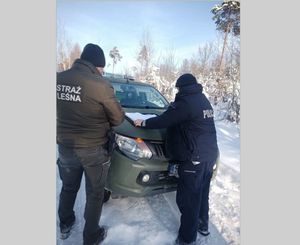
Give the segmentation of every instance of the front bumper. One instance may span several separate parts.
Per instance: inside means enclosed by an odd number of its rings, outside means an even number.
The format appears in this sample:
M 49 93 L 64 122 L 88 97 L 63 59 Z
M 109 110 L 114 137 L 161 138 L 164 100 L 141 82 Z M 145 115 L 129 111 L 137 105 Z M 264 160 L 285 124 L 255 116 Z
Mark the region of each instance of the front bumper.
M 168 177 L 168 161 L 159 159 L 140 159 L 137 161 L 132 160 L 123 154 L 118 150 L 115 150 L 112 156 L 110 169 L 108 175 L 106 188 L 116 195 L 139 197 L 149 196 L 157 194 L 166 192 L 175 191 L 177 187 L 177 179 L 173 177 Z M 146 174 L 150 175 L 149 176 L 149 181 L 145 182 L 142 181 L 142 177 Z

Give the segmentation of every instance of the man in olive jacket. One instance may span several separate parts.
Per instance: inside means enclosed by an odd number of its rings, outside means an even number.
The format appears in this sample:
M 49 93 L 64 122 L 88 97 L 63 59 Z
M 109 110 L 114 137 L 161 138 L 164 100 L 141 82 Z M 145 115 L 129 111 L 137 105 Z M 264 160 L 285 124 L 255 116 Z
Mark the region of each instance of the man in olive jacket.
M 106 236 L 107 229 L 103 226 L 99 227 L 99 222 L 103 204 L 104 188 L 108 171 L 110 164 L 110 158 L 108 152 L 109 137 L 108 136 L 111 127 L 119 125 L 124 121 L 124 112 L 116 98 L 111 84 L 102 77 L 103 69 L 105 66 L 105 57 L 103 51 L 98 45 L 92 44 L 86 44 L 80 58 L 76 60 L 70 69 L 57 74 L 57 138 L 59 157 L 57 162 L 62 185 L 60 196 L 58 211 L 60 222 L 61 239 L 66 239 L 70 234 L 71 229 L 75 221 L 74 205 L 77 193 L 80 187 L 81 179 L 84 172 L 85 177 L 86 193 L 86 202 L 84 216 L 86 222 L 84 227 L 83 236 L 84 245 L 99 244 Z
M 166 150 L 171 163 L 179 164 L 178 170 L 179 180 L 177 190 L 176 202 L 181 213 L 180 226 L 175 244 L 182 245 L 195 245 L 198 231 L 203 236 L 209 235 L 208 225 L 209 219 L 209 189 L 213 171 L 213 166 L 215 163 L 219 152 L 217 142 L 216 131 L 214 121 L 213 109 L 209 101 L 202 92 L 203 88 L 192 74 L 184 74 L 177 79 L 176 86 L 178 89 L 175 100 L 164 113 L 159 116 L 143 121 L 139 119 L 135 121 L 135 125 L 148 129 L 161 128 L 167 128 L 166 141 Z

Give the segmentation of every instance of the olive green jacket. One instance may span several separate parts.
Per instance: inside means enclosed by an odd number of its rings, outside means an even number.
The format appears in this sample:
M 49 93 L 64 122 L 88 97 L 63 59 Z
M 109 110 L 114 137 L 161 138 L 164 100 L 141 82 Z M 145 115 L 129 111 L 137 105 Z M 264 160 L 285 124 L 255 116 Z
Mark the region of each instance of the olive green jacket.
M 120 125 L 124 119 L 124 112 L 116 98 L 114 92 L 112 85 L 102 77 L 100 73 L 94 65 L 82 59 L 77 59 L 69 70 L 64 71 L 57 74 L 57 84 L 56 88 L 57 96 L 57 143 L 65 146 L 74 147 L 91 147 L 99 145 L 104 145 L 108 140 L 107 133 L 112 126 Z

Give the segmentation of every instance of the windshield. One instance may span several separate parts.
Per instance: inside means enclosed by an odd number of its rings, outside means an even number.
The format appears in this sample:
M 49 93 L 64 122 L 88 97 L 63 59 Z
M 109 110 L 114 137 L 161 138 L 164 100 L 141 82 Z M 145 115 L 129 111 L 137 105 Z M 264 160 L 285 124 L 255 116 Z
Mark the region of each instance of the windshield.
M 113 82 L 112 84 L 114 88 L 115 94 L 117 98 L 123 107 L 141 108 L 145 108 L 162 109 L 167 107 L 168 103 L 166 99 L 154 88 L 150 86 L 146 86 L 134 84 L 130 84 L 118 83 Z

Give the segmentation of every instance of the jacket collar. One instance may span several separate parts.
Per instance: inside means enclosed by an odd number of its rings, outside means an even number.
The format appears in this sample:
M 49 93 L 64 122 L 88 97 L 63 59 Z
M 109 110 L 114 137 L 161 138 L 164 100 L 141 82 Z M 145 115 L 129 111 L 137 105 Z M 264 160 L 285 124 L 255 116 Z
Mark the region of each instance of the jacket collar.
M 83 70 L 88 71 L 94 74 L 101 75 L 97 68 L 91 63 L 85 60 L 81 59 L 76 59 L 73 64 L 72 67 L 73 68 L 77 68 Z

